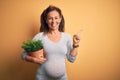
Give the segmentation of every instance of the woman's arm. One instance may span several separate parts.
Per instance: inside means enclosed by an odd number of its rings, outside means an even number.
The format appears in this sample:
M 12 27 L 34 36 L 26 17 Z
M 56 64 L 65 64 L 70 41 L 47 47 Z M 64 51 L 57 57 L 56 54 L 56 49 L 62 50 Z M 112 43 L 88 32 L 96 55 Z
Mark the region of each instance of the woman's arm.
M 72 47 L 74 48 L 71 50 L 71 56 L 76 57 L 78 54 L 78 47 L 76 48 Z
M 79 35 L 74 35 L 73 38 L 73 47 L 71 51 L 71 56 L 77 56 L 78 52 L 78 50 L 80 39 Z
M 73 37 L 73 41 L 72 38 L 71 39 L 70 35 L 65 36 L 68 38 L 66 38 L 67 40 L 67 58 L 70 62 L 74 63 L 72 62 L 75 62 L 77 54 L 78 54 L 79 40 L 80 42 L 79 35 L 78 38 L 75 34 Z
M 23 51 L 22 55 L 21 53 L 21 58 L 26 61 L 29 62 L 40 64 L 41 64 L 46 61 L 46 58 L 38 58 L 30 56 L 29 53 L 28 53 L 25 51 Z M 43 32 L 36 34 L 34 38 L 33 39 L 33 40 L 37 40 L 42 39 L 43 35 Z
M 41 64 L 46 61 L 46 58 L 36 58 L 29 55 L 28 54 L 26 51 L 23 51 L 23 53 L 21 55 L 22 60 L 29 62 L 40 64 Z
M 33 57 L 27 54 L 25 58 L 25 61 L 31 62 L 39 64 L 41 64 L 46 61 L 46 58 L 39 58 Z

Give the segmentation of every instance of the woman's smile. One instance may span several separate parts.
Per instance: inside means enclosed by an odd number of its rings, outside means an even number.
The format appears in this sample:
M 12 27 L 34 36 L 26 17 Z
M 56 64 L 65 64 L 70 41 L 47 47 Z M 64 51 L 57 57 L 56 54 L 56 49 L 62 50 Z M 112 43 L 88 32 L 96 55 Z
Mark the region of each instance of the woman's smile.
M 46 21 L 48 25 L 51 30 L 55 30 L 59 28 L 59 25 L 61 21 L 61 18 L 58 12 L 54 10 L 54 11 L 49 12 L 47 16 L 47 20 Z

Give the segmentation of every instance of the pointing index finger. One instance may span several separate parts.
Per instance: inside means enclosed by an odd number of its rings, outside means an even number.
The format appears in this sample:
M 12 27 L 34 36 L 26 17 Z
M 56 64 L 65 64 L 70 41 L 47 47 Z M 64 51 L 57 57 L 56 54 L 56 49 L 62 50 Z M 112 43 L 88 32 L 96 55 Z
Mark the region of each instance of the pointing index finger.
M 79 36 L 80 36 L 80 35 L 83 30 L 84 29 L 80 29 L 78 33 L 75 35 Z

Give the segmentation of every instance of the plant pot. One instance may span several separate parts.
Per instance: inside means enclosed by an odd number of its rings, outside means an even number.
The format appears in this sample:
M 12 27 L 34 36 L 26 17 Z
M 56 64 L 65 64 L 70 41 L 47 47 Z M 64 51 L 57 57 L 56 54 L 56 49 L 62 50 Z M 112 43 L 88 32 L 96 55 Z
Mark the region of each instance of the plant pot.
M 29 55 L 33 56 L 31 57 L 41 58 L 45 58 L 44 50 L 42 49 L 39 50 L 34 52 L 30 52 Z

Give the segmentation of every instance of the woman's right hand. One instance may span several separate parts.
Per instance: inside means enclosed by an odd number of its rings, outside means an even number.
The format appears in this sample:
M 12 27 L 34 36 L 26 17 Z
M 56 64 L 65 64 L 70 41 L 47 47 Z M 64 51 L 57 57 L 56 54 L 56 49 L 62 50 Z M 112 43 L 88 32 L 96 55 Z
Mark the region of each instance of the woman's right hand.
M 40 64 L 44 63 L 47 59 L 43 57 L 38 58 L 31 56 L 27 54 L 25 58 L 26 61 L 38 64 Z
M 33 62 L 39 64 L 40 64 L 44 63 L 47 59 L 43 57 L 39 58 L 33 57 Z

